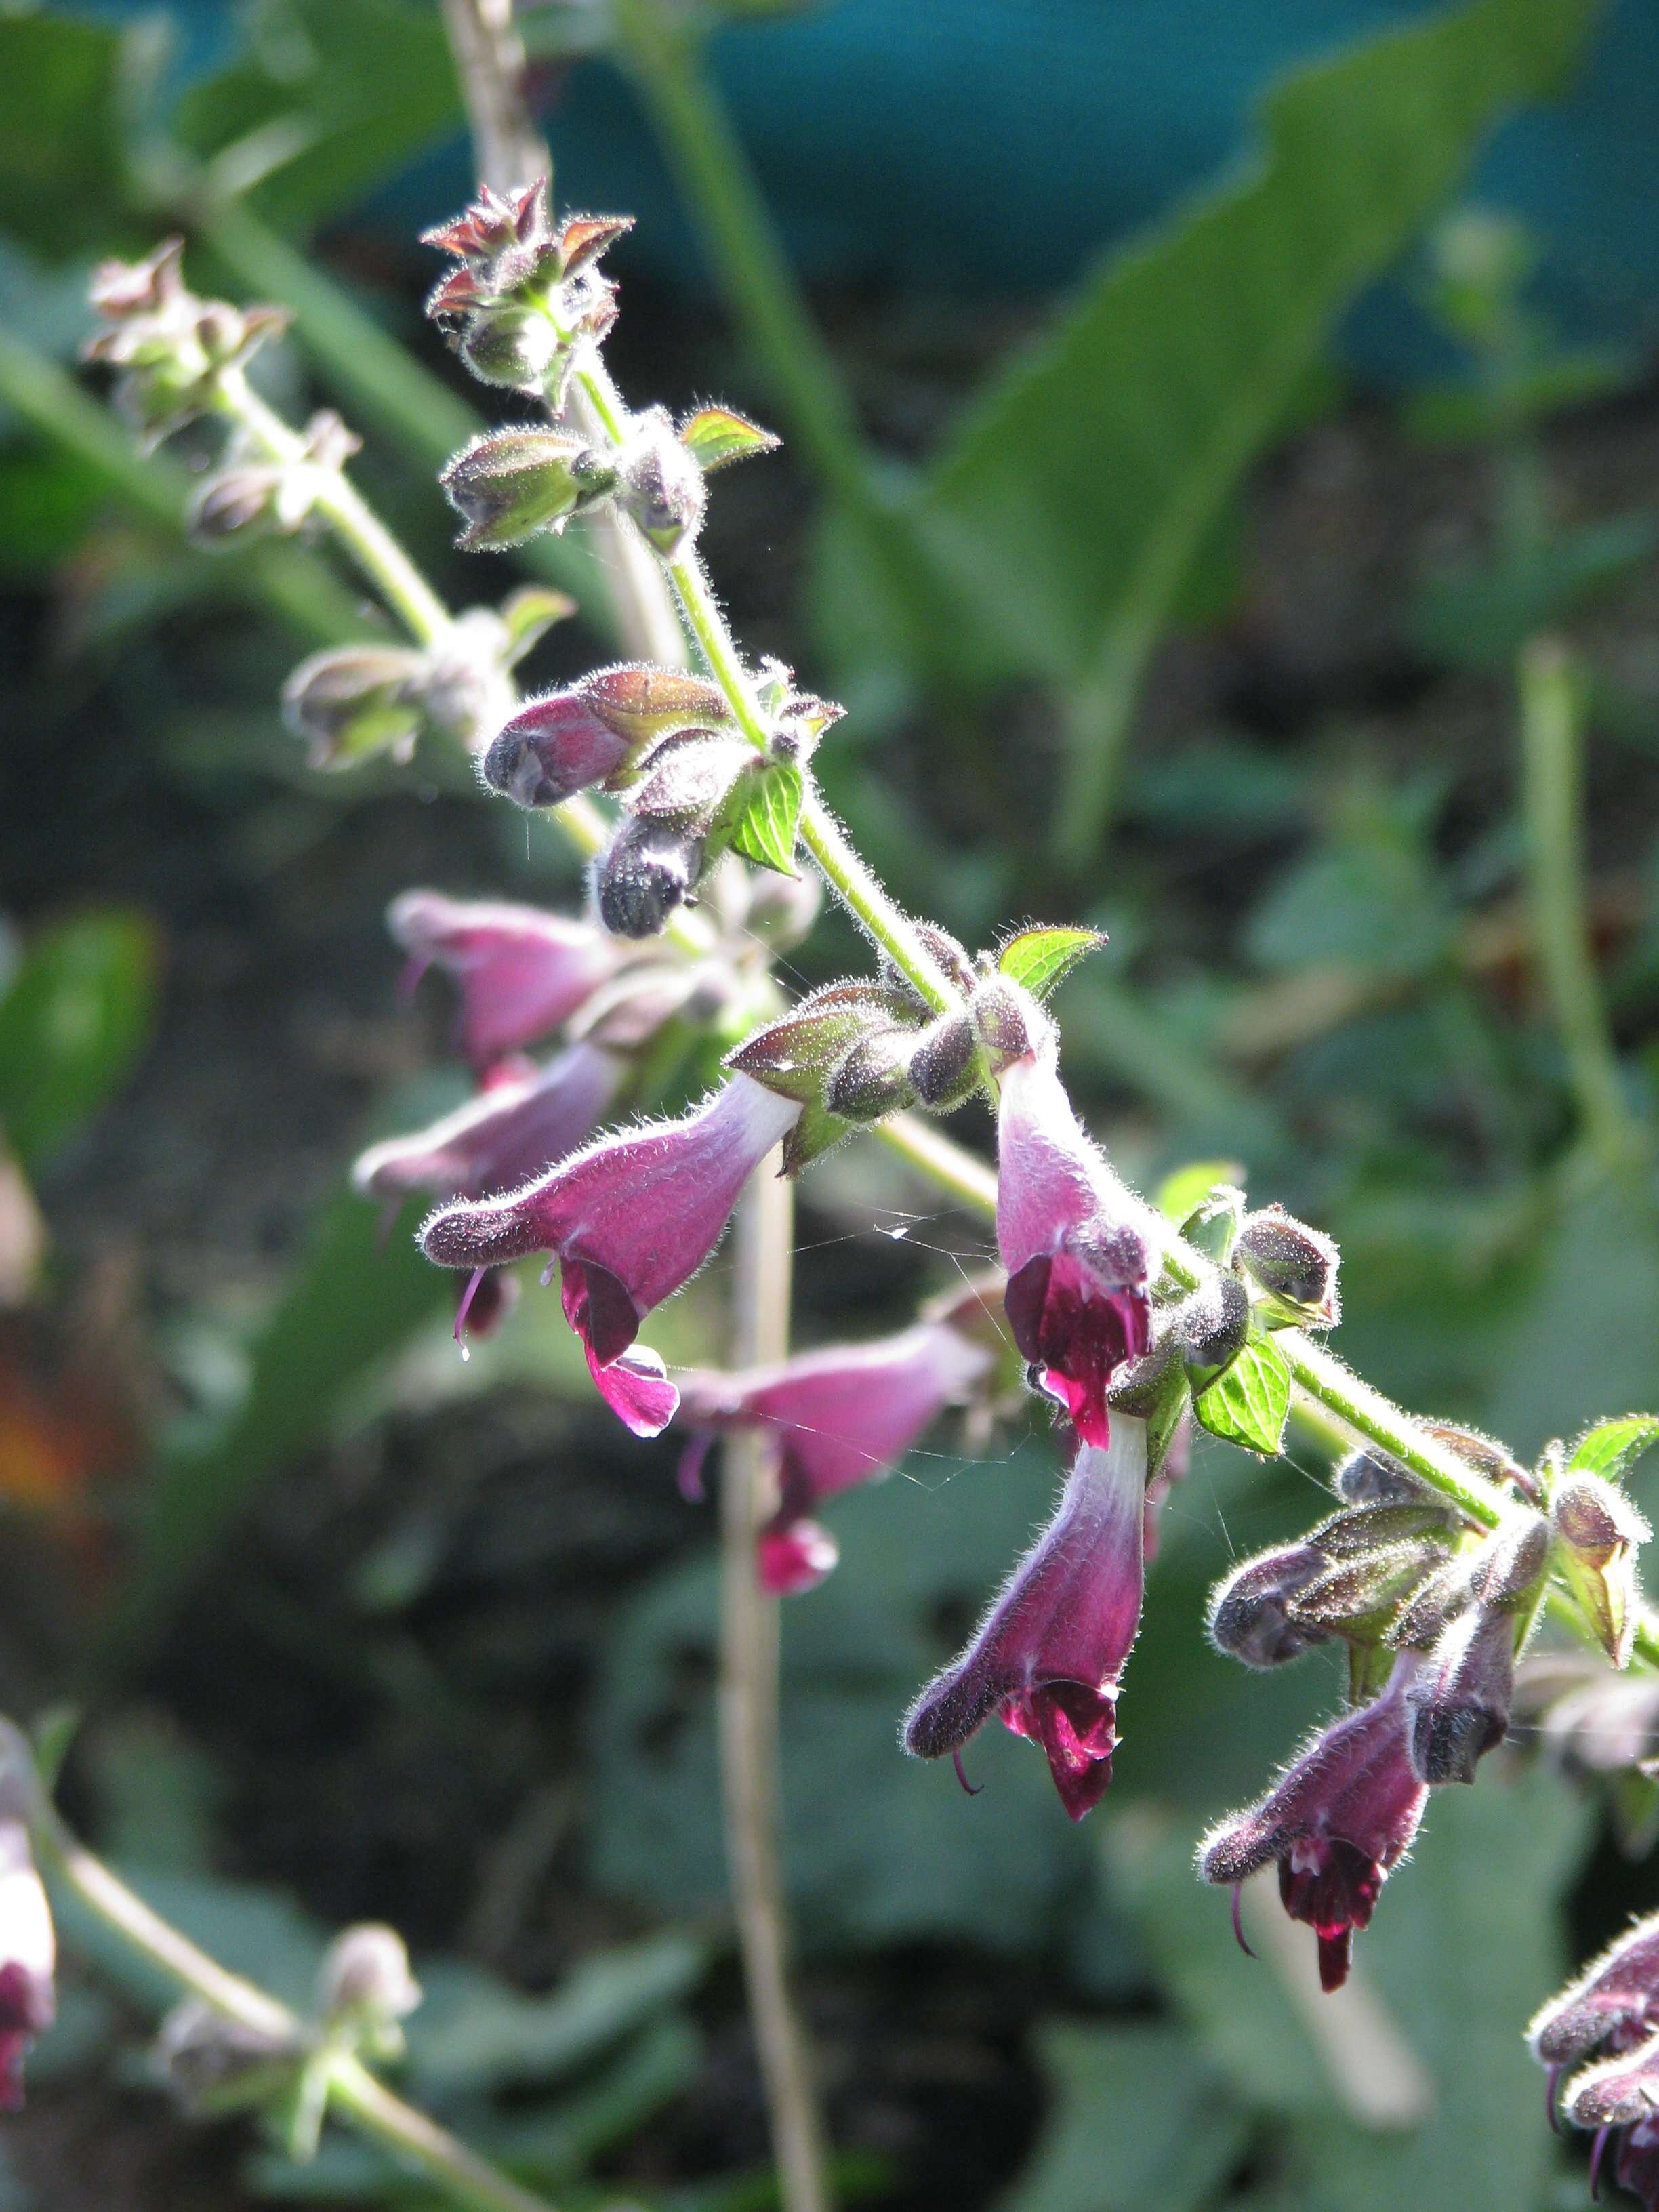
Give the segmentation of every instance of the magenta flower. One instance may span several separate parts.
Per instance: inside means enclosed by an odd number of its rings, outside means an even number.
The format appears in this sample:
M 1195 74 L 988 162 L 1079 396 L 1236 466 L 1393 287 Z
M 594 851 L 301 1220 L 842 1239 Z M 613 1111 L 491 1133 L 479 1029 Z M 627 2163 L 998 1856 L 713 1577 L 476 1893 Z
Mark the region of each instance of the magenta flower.
M 1317 1936 L 1322 1986 L 1328 1992 L 1341 1986 L 1350 1968 L 1352 1934 L 1368 1925 L 1384 1880 L 1414 1838 L 1428 1791 L 1410 1765 L 1406 1692 L 1419 1665 L 1417 1655 L 1406 1651 L 1396 1658 L 1387 1687 L 1372 1703 L 1343 1716 L 1311 1742 L 1261 1803 L 1222 1824 L 1206 1838 L 1199 1855 L 1200 1873 L 1209 1883 L 1236 1887 L 1271 1861 L 1278 1860 L 1281 1901 L 1290 1917 L 1313 1927 Z
M 1592 2198 L 1599 2195 L 1600 2172 L 1609 2136 L 1615 2141 L 1613 2174 L 1618 2185 L 1638 2198 L 1648 2212 L 1659 2212 L 1659 2036 L 1655 2036 L 1628 2054 L 1613 2057 L 1584 2070 L 1568 2087 L 1564 2104 L 1565 2117 L 1576 2127 L 1596 2131 L 1590 2166 Z
M 793 1595 L 814 1586 L 833 1569 L 839 1555 L 833 1537 L 811 1518 L 812 1510 L 830 1495 L 886 1474 L 949 1404 L 965 1396 L 992 1364 L 992 1354 L 942 1322 L 928 1322 L 871 1344 L 824 1347 L 749 1373 L 695 1372 L 681 1378 L 681 1415 L 696 1431 L 682 1471 L 683 1486 L 695 1490 L 703 1450 L 712 1432 L 738 1427 L 761 1428 L 776 1436 L 780 1443 L 780 1506 L 757 1540 L 761 1585 L 775 1595 Z
M 15 2110 L 23 2102 L 23 2063 L 31 2042 L 52 2024 L 55 2014 L 55 1940 L 46 1892 L 33 1861 L 27 1822 L 15 1815 L 0 1815 L 0 2109 Z
M 1604 2057 L 1626 2052 L 1659 2031 L 1659 1914 L 1635 1923 L 1563 1990 L 1542 2007 L 1528 2026 L 1528 2040 L 1536 2059 L 1551 2072 L 1552 2087 L 1561 2072 L 1598 2053 Z
M 615 970 L 625 955 L 594 925 L 505 902 L 460 902 L 432 891 L 413 890 L 393 901 L 387 917 L 392 936 L 412 955 L 407 975 L 410 988 L 433 963 L 445 968 L 457 978 L 462 999 L 459 1042 L 473 1066 L 483 1068 L 501 1055 L 547 1036 L 564 1023 Z
M 1007 1066 L 1000 1079 L 997 1233 L 1007 1282 L 1004 1304 L 1016 1345 L 1046 1392 L 1066 1407 L 1083 1442 L 1103 1447 L 1109 1437 L 1107 1391 L 1118 1369 L 1146 1352 L 1151 1340 L 1146 1240 L 1125 1216 L 1109 1170 L 1077 1121 L 1058 1074 L 1054 1044 L 1045 1041 Z
M 1078 1821 L 1098 1802 L 1111 1778 L 1118 1680 L 1138 1630 L 1142 1599 L 1146 1431 L 1144 1420 L 1120 1413 L 1105 1449 L 1080 1442 L 1057 1512 L 992 1606 L 964 1654 L 923 1689 L 902 1723 L 905 1748 L 921 1758 L 955 1755 L 994 1711 L 1011 1731 L 1041 1745 L 1066 1812 Z
M 543 1250 L 561 1263 L 563 1312 L 583 1341 L 588 1364 L 602 1395 L 635 1433 L 656 1434 L 672 1417 L 678 1399 L 655 1353 L 630 1351 L 643 1316 L 690 1280 L 717 1245 L 747 1177 L 793 1125 L 800 1108 L 737 1075 L 701 1107 L 680 1120 L 604 1136 L 538 1179 L 500 1199 L 463 1201 L 434 1212 L 419 1232 L 422 1251 L 439 1265 L 482 1270 Z

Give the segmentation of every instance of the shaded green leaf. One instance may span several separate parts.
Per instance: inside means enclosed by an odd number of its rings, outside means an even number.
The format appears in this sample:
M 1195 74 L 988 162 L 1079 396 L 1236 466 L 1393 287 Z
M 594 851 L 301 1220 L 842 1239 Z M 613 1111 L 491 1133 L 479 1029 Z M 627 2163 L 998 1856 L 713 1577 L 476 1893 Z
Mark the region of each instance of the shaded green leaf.
M 1209 2200 L 1242 2155 L 1249 2131 L 1249 2118 L 1228 2093 L 1187 2029 L 1164 2022 L 1087 2024 L 1052 2021 L 1036 2030 L 1036 2051 L 1049 2092 L 1050 2109 L 1030 2163 L 1012 2191 L 998 2200 L 998 2212 L 1139 2212 L 1153 2204 L 1162 2212 L 1192 2212 Z
M 1289 1366 L 1270 1335 L 1253 1336 L 1222 1374 L 1194 1399 L 1195 1419 L 1210 1434 L 1260 1453 L 1276 1455 L 1282 1449 L 1290 1407 L 1291 1380 Z
M 1632 1414 L 1599 1423 L 1581 1437 L 1573 1448 L 1568 1462 L 1569 1472 L 1587 1472 L 1613 1481 L 1620 1480 L 1637 1460 L 1659 1440 L 1659 1415 Z
M 31 251 L 53 259 L 110 248 L 112 233 L 120 234 L 126 192 L 121 88 L 129 39 L 109 27 L 56 12 L 9 10 L 0 16 L 0 228 L 27 243 Z
M 142 915 L 112 910 L 82 915 L 44 930 L 36 936 L 0 1003 L 0 1125 L 25 1167 L 36 1166 L 66 1140 L 120 1088 L 148 1042 L 154 1024 L 158 954 L 154 929 Z
M 1047 998 L 1082 959 L 1107 943 L 1103 933 L 1083 927 L 1037 927 L 1022 931 L 1008 940 L 998 951 L 998 970 L 1041 1000 Z
M 698 409 L 679 428 L 680 440 L 706 474 L 741 459 L 774 451 L 781 444 L 781 439 L 731 409 L 713 405 Z
M 738 809 L 728 829 L 731 847 L 750 860 L 787 876 L 795 876 L 794 845 L 805 788 L 801 771 L 791 763 L 769 763 L 744 777 L 735 793 Z
M 1419 588 L 1407 614 L 1407 634 L 1421 652 L 1455 667 L 1492 668 L 1506 664 L 1527 638 L 1577 610 L 1650 559 L 1659 544 L 1659 516 L 1642 511 L 1558 533 L 1523 564 L 1451 573 L 1431 579 Z

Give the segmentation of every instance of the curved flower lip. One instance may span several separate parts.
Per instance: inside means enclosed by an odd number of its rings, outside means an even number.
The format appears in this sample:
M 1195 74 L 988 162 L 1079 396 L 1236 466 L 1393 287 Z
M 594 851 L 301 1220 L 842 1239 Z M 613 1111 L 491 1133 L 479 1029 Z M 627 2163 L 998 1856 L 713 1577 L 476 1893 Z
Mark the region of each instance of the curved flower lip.
M 681 1418 L 695 1431 L 681 1468 L 681 1491 L 691 1498 L 701 1494 L 701 1466 L 711 1432 L 735 1428 L 757 1428 L 775 1436 L 780 1444 L 780 1505 L 757 1538 L 757 1571 L 762 1586 L 775 1595 L 795 1595 L 817 1585 L 838 1563 L 836 1540 L 810 1515 L 817 1503 L 844 1489 L 885 1476 L 950 1403 L 966 1396 L 993 1364 L 993 1354 L 943 1322 L 933 1321 L 863 1345 L 832 1346 L 799 1354 L 774 1366 L 732 1374 L 696 1370 L 680 1377 Z
M 444 1267 L 479 1268 L 546 1251 L 560 1262 L 565 1316 L 582 1339 L 595 1371 L 613 1367 L 633 1344 L 642 1316 L 690 1280 L 716 1246 L 747 1177 L 793 1125 L 800 1108 L 738 1075 L 692 1113 L 675 1121 L 606 1134 L 523 1188 L 498 1199 L 460 1201 L 428 1217 L 417 1240 L 428 1257 Z M 651 1391 L 654 1417 L 673 1388 L 664 1380 Z M 612 1387 L 632 1397 L 636 1387 L 617 1376 Z
M 1586 1967 L 1567 1987 L 1538 2010 L 1526 2032 L 1530 2049 L 1541 2065 L 1557 2069 L 1575 2065 L 1598 2050 L 1626 2051 L 1659 2027 L 1659 1913 L 1637 1922 Z
M 415 982 L 429 965 L 439 964 L 454 975 L 461 991 L 459 1042 L 465 1056 L 476 1066 L 485 1066 L 500 1055 L 549 1035 L 578 1010 L 598 986 L 612 975 L 627 954 L 592 924 L 504 902 L 463 902 L 429 890 L 411 890 L 394 901 L 387 915 L 391 933 L 412 956 L 409 976 Z
M 1110 1780 L 1118 1680 L 1138 1630 L 1142 1600 L 1146 1435 L 1145 1421 L 1123 1414 L 1115 1423 L 1109 1448 L 1080 1443 L 1057 1511 L 992 1606 L 965 1652 L 923 1690 L 902 1723 L 906 1749 L 931 1759 L 957 1752 L 994 1711 L 1012 1731 L 1040 1743 L 1068 1814 L 1079 1820 L 1098 1802 Z
M 1318 1938 L 1322 1984 L 1328 1991 L 1340 1986 L 1348 1971 L 1352 1934 L 1368 1924 L 1386 1875 L 1411 1846 L 1428 1793 L 1411 1768 L 1405 1695 L 1420 1664 L 1415 1652 L 1398 1656 L 1387 1687 L 1371 1704 L 1345 1715 L 1312 1741 L 1261 1802 L 1218 1826 L 1200 1845 L 1198 1867 L 1204 1880 L 1220 1886 L 1234 1886 L 1276 1859 L 1282 1902 L 1290 1917 L 1313 1927 Z
M 1659 2117 L 1659 2034 L 1656 2034 L 1632 2050 L 1588 2068 L 1568 2086 L 1562 2100 L 1563 2115 L 1574 2125 L 1585 2130 L 1611 2127 L 1626 2127 Z
M 398 1200 L 416 1189 L 444 1196 L 480 1197 L 514 1188 L 569 1153 L 588 1135 L 611 1105 L 621 1082 L 621 1063 L 598 1046 L 582 1042 L 570 1047 L 544 1067 L 516 1080 L 494 1083 L 455 1111 L 415 1133 L 384 1141 L 362 1153 L 352 1170 L 353 1186 L 364 1194 Z
M 1008 1279 L 1004 1304 L 1016 1345 L 1048 1394 L 1064 1407 L 1085 1443 L 1104 1447 L 1110 1437 L 1107 1393 L 1117 1370 L 1146 1352 L 1152 1322 L 1146 1285 L 1152 1258 L 1139 1230 L 1124 1217 L 1109 1170 L 1079 1126 L 1058 1074 L 1054 1046 L 1048 1041 L 1009 1064 L 1000 1081 L 997 1234 Z

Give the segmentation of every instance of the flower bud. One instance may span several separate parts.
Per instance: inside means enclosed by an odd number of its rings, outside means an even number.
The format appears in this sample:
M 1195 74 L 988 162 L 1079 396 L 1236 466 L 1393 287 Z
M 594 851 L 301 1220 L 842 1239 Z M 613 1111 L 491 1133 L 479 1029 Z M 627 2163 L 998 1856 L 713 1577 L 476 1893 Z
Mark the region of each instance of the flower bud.
M 1289 1610 L 1297 1625 L 1326 1629 L 1362 1642 L 1374 1641 L 1387 1629 L 1401 1605 L 1419 1587 L 1433 1564 L 1421 1546 L 1407 1542 L 1339 1559 L 1288 1599 Z
M 1245 1216 L 1239 1228 L 1233 1254 L 1233 1266 L 1255 1285 L 1270 1316 L 1295 1325 L 1332 1327 L 1340 1320 L 1339 1254 L 1332 1240 L 1287 1215 L 1280 1207 L 1274 1206 Z
M 1210 1638 L 1218 1651 L 1254 1668 L 1267 1668 L 1294 1660 L 1316 1645 L 1328 1640 L 1329 1632 L 1314 1623 L 1291 1618 L 1288 1601 L 1325 1571 L 1328 1561 L 1314 1544 L 1304 1542 L 1277 1547 L 1243 1563 L 1212 1593 L 1207 1626 Z
M 994 975 L 978 980 L 969 1000 L 969 1013 L 985 1061 L 993 1075 L 1000 1076 L 1015 1061 L 1030 1057 L 1052 1032 L 1052 1024 L 1035 1000 L 1010 979 Z
M 596 890 L 601 921 L 612 934 L 635 939 L 660 933 L 670 915 L 684 902 L 702 871 L 703 838 L 658 823 L 629 817 L 623 822 L 596 870 Z
M 401 2047 L 401 2034 L 396 2025 L 420 2005 L 422 1992 L 411 1972 L 407 1951 L 400 1935 L 382 1923 L 363 1923 L 344 1929 L 328 1948 L 319 1972 L 317 1997 L 319 2012 L 330 2025 L 348 2028 L 389 2056 Z
M 1550 1508 L 1555 1561 L 1613 1664 L 1621 1668 L 1627 1662 L 1636 1617 L 1635 1551 L 1650 1532 L 1639 1513 L 1609 1482 L 1591 1474 L 1566 1475 L 1555 1488 Z
M 1332 1472 L 1329 1483 L 1338 1497 L 1353 1506 L 1401 1504 L 1431 1499 L 1435 1494 L 1429 1486 L 1376 1446 L 1366 1446 L 1347 1455 Z
M 910 1079 L 920 1103 L 933 1111 L 947 1111 L 963 1102 L 977 1090 L 981 1079 L 977 1042 L 970 1021 L 964 1014 L 942 1015 L 924 1031 L 911 1050 L 908 1065 Z
M 1479 1759 L 1504 1740 L 1513 1692 L 1516 1622 L 1511 1613 L 1481 1605 L 1471 1608 L 1447 1626 L 1405 1693 L 1412 1768 L 1425 1784 L 1473 1784 Z
M 731 721 L 731 709 L 718 685 L 706 678 L 646 665 L 624 664 L 591 673 L 577 688 L 583 699 L 610 731 L 629 743 L 631 756 L 641 751 L 651 742 L 691 728 L 709 729 Z
M 1243 1282 L 1231 1274 L 1219 1274 L 1207 1280 L 1179 1304 L 1170 1315 L 1168 1327 L 1179 1343 L 1184 1362 L 1207 1380 L 1230 1364 L 1242 1349 L 1249 1334 L 1250 1317 L 1249 1297 Z
M 272 523 L 283 471 L 270 465 L 247 465 L 217 470 L 204 480 L 191 497 L 186 520 L 187 532 L 195 543 L 214 550 Z
M 289 2081 L 302 2055 L 298 2043 L 228 2018 L 199 1999 L 189 1999 L 173 2007 L 164 2018 L 154 2047 L 154 2061 L 166 2085 L 183 2109 L 192 2117 L 213 2117 L 268 2102 Z
M 442 489 L 465 525 L 456 543 L 464 550 L 500 550 L 517 545 L 542 531 L 559 531 L 569 515 L 606 497 L 616 484 L 615 472 L 607 459 L 582 440 L 558 430 L 526 428 L 483 433 L 452 459 L 440 476 Z
M 550 693 L 526 702 L 499 730 L 482 759 L 480 773 L 486 786 L 526 808 L 555 807 L 580 790 L 607 781 L 627 762 L 630 750 L 592 711 L 577 689 Z
M 538 391 L 560 354 L 560 333 L 543 307 L 505 304 L 478 312 L 469 317 L 457 349 L 471 372 L 483 383 L 512 389 Z
M 639 418 L 635 436 L 617 459 L 617 506 L 632 519 L 650 544 L 666 557 L 674 557 L 700 528 L 706 504 L 707 490 L 700 467 L 679 440 L 665 411 L 653 407 Z
M 914 1103 L 915 1096 L 908 1069 L 908 1038 L 897 1031 L 860 1038 L 836 1068 L 823 1091 L 823 1104 L 829 1112 L 842 1120 L 862 1123 L 873 1122 Z
M 628 795 L 624 803 L 634 816 L 684 830 L 695 828 L 706 832 L 739 778 L 755 763 L 755 751 L 741 738 L 720 736 L 711 732 L 691 730 L 664 740 L 649 757 L 644 779 Z
M 1329 1559 L 1365 1556 L 1402 1543 L 1418 1542 L 1437 1553 L 1453 1542 L 1458 1523 L 1449 1509 L 1431 1498 L 1360 1508 L 1332 1516 L 1310 1532 L 1310 1539 Z
M 316 769 L 346 768 L 385 750 L 401 762 L 409 759 L 423 722 L 417 692 L 427 666 L 422 655 L 412 649 L 366 645 L 325 649 L 308 657 L 295 669 L 282 690 L 282 709 L 288 728 L 310 744 L 309 763 Z

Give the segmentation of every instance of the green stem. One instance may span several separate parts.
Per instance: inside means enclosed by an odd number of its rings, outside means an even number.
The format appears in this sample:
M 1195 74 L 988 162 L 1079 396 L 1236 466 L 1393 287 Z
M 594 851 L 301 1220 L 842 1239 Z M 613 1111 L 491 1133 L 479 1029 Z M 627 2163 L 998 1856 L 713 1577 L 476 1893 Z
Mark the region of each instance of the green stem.
M 1583 764 L 1582 708 L 1578 676 L 1563 644 L 1540 637 L 1523 648 L 1518 665 L 1522 787 L 1534 945 L 1554 1013 L 1584 1134 L 1596 1154 L 1610 1168 L 1629 1162 L 1637 1149 L 1637 1133 L 1627 1105 L 1592 951 L 1582 845 Z
M 278 2041 L 301 2043 L 308 2033 L 307 2022 L 252 1984 L 229 1972 L 150 1908 L 76 1838 L 52 1807 L 42 1804 L 33 1824 L 34 1846 L 45 1870 L 70 1890 L 128 1946 L 184 1991 L 208 2004 L 221 2016 Z M 330 2069 L 330 2109 L 471 2212 L 553 2212 L 550 2204 L 471 2152 L 434 2121 L 391 2093 L 353 2057 L 342 2056 Z

